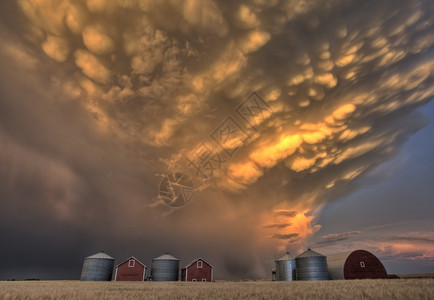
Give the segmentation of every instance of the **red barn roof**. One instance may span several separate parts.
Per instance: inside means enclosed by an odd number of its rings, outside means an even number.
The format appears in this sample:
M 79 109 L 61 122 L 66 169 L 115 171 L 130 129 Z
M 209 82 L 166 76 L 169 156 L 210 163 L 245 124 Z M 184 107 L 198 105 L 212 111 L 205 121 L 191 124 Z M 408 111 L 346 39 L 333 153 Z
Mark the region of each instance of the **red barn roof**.
M 196 281 L 213 282 L 213 273 L 214 267 L 208 262 L 201 258 L 197 258 L 187 265 L 181 270 L 181 281 Z
M 135 257 L 131 256 L 126 260 L 116 266 L 115 275 L 115 281 L 144 281 L 147 267 Z
M 195 259 L 192 261 L 182 269 L 185 269 L 189 267 L 199 260 L 201 260 L 206 263 L 213 268 L 214 268 L 210 263 L 205 260 L 201 258 L 196 258 L 198 259 Z
M 123 264 L 127 262 L 132 259 L 133 259 L 146 268 L 147 268 L 147 266 L 141 262 L 136 258 L 133 256 L 130 257 L 116 266 L 117 267 L 118 267 Z

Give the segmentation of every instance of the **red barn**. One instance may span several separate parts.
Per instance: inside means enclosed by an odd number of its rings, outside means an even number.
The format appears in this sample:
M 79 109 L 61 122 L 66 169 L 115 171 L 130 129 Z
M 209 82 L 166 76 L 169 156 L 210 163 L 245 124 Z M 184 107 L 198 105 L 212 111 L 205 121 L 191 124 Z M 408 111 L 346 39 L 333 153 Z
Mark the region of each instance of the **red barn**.
M 198 258 L 193 261 L 184 268 L 181 271 L 181 281 L 195 281 L 204 282 L 208 281 L 211 282 L 213 281 L 213 277 L 214 267 L 210 264 L 204 260 L 200 258 Z
M 384 266 L 378 258 L 373 254 L 365 250 L 357 250 L 350 252 L 340 254 L 327 256 L 327 263 L 330 279 L 334 280 L 353 279 L 385 279 L 389 277 Z
M 147 267 L 137 259 L 136 258 L 132 256 L 120 264 L 116 266 L 115 273 L 115 281 L 144 281 Z

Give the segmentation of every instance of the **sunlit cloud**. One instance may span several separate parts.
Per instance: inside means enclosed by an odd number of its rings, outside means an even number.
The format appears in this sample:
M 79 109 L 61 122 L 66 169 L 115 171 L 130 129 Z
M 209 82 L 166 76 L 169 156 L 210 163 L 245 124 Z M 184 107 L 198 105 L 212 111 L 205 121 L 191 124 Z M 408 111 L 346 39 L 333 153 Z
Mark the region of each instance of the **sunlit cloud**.
M 42 47 L 43 51 L 50 57 L 59 62 L 62 62 L 66 60 L 68 56 L 69 52 L 69 48 L 66 41 L 60 38 L 50 35 L 48 35 L 46 40 L 43 42 Z
M 365 6 L 353 0 L 344 5 L 341 1 L 322 2 L 282 0 L 233 3 L 225 1 L 177 0 L 152 1 L 118 0 L 59 1 L 17 0 L 17 10 L 22 13 L 15 31 L 0 26 L 2 56 L 17 66 L 13 73 L 25 72 L 29 89 L 37 90 L 35 104 L 53 105 L 53 111 L 72 110 L 65 123 L 78 124 L 79 136 L 88 136 L 86 147 L 79 143 L 65 155 L 56 148 L 65 143 L 64 136 L 46 151 L 55 161 L 48 177 L 60 177 L 44 187 L 52 191 L 64 178 L 65 194 L 54 206 L 65 220 L 77 218 L 75 188 L 83 184 L 74 172 L 91 177 L 87 199 L 100 192 L 109 207 L 136 207 L 131 211 L 126 209 L 116 222 L 123 223 L 122 218 L 133 220 L 138 227 L 144 227 L 150 215 L 166 234 L 173 228 L 181 236 L 199 226 L 203 231 L 210 230 L 229 247 L 232 243 L 226 233 L 230 226 L 240 226 L 251 239 L 244 246 L 255 245 L 269 254 L 271 248 L 285 251 L 286 246 L 301 250 L 321 227 L 315 219 L 323 206 L 356 189 L 358 181 L 397 153 L 407 138 L 427 123 L 412 111 L 434 98 L 433 5 L 428 1 L 371 1 Z M 158 198 L 158 186 L 162 176 L 173 172 L 187 173 L 195 184 L 197 198 L 182 209 L 173 211 Z M 324 235 L 317 245 L 330 246 L 359 238 L 362 233 L 348 228 L 348 232 Z M 390 241 L 375 245 L 383 252 L 398 253 L 413 252 L 408 240 L 402 239 L 393 246 Z M 193 168 L 190 160 L 202 144 L 211 151 L 199 156 Z M 118 183 L 108 183 L 105 174 L 117 173 Z M 115 208 L 106 210 L 102 220 L 117 213 Z M 54 122 L 45 128 L 62 128 L 67 125 Z M 36 116 L 49 121 L 49 111 Z M 221 229 L 214 229 L 216 222 L 222 223 Z M 35 141 L 29 148 L 42 147 Z M 428 257 L 432 253 L 427 250 L 421 256 Z M 197 224 L 189 220 L 198 215 Z M 100 158 L 107 162 L 94 165 Z M 84 155 L 87 163 L 78 163 Z
M 83 31 L 83 41 L 85 46 L 92 52 L 96 54 L 106 54 L 112 51 L 114 46 L 113 41 L 104 31 L 102 27 L 87 26 Z

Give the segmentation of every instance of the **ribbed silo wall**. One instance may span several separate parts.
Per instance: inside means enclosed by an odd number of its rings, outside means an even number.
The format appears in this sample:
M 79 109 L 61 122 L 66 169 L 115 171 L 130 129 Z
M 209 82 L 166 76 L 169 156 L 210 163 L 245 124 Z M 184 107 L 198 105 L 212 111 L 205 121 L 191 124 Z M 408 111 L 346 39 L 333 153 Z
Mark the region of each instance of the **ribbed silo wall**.
M 296 275 L 295 273 L 296 267 L 295 260 L 281 260 L 275 262 L 276 264 L 276 270 L 277 280 L 280 281 L 291 281 L 295 280 Z
M 111 281 L 114 264 L 114 259 L 90 258 L 85 258 L 81 275 L 80 280 L 85 281 Z
M 320 280 L 328 280 L 329 278 L 327 263 L 326 256 L 314 256 L 312 257 L 304 257 L 295 259 L 296 265 L 296 274 L 297 280 L 315 281 Z
M 153 281 L 178 281 L 179 267 L 179 260 L 153 260 L 152 264 L 151 273 L 151 277 Z
M 347 259 L 351 252 L 347 252 L 349 253 L 342 253 L 338 255 L 327 256 L 327 263 L 329 274 L 329 278 L 332 280 L 343 280 L 345 279 L 344 272 L 344 266 Z

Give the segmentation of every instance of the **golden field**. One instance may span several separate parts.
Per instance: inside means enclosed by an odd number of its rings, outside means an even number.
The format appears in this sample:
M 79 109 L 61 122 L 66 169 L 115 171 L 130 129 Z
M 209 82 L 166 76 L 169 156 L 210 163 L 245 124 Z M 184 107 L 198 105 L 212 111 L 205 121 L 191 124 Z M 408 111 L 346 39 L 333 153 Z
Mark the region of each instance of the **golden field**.
M 218 281 L 213 283 L 191 282 L 91 282 L 69 281 L 10 281 L 0 282 L 0 299 L 167 299 L 171 300 L 178 299 L 353 299 L 434 299 L 434 279 L 395 279 L 393 280 L 364 280 L 342 281 L 291 282 L 253 281 Z

